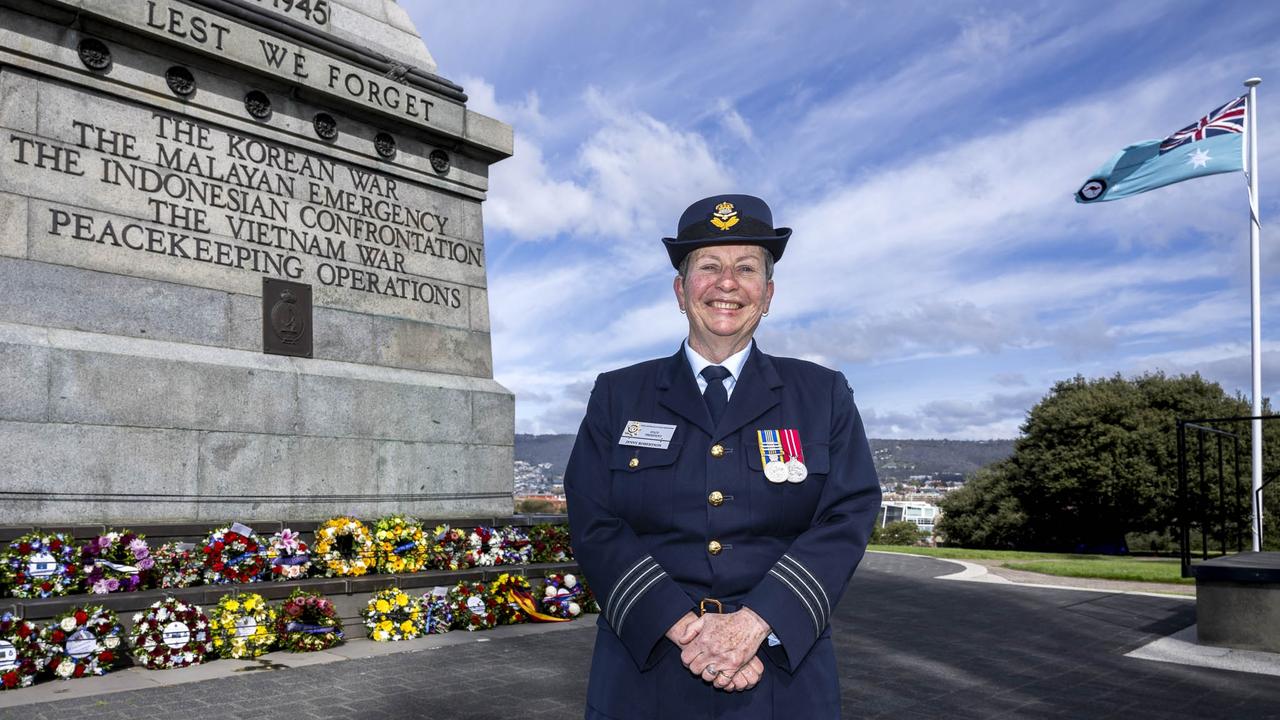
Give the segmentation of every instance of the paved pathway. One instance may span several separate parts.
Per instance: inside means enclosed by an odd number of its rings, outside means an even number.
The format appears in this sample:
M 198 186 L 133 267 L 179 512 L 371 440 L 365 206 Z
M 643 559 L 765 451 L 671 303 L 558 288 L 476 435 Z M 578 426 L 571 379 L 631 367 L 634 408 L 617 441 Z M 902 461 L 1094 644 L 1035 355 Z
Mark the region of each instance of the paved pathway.
M 932 558 L 869 555 L 833 619 L 841 665 L 845 717 L 922 718 L 1280 718 L 1280 677 L 1196 668 L 1124 657 L 1124 653 L 1194 623 L 1194 603 L 1184 599 L 932 580 L 958 567 Z M 0 718 L 35 720 L 75 718 L 150 720 L 186 715 L 238 718 L 444 718 L 460 720 L 520 717 L 565 720 L 580 717 L 594 626 L 580 622 L 552 631 L 451 644 L 434 649 L 275 671 L 263 671 L 187 684 L 0 709 Z

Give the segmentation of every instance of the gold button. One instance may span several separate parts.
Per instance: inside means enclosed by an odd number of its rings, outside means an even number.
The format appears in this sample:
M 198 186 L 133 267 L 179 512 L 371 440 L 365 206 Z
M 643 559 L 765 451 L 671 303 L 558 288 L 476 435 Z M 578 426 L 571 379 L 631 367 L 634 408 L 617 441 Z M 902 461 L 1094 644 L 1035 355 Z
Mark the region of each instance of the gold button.
M 710 453 L 712 457 L 717 458 L 721 458 L 725 453 L 725 448 L 720 444 L 714 444 L 710 449 Z
M 709 553 L 713 555 L 717 555 L 722 551 L 722 546 L 720 542 L 715 540 L 713 540 L 708 543 L 707 548 Z
M 639 466 L 640 462 L 637 457 L 632 457 L 628 463 L 628 466 L 633 469 Z
M 713 491 L 708 495 L 708 500 L 711 505 L 717 507 L 723 504 L 724 500 L 724 494 L 720 491 Z

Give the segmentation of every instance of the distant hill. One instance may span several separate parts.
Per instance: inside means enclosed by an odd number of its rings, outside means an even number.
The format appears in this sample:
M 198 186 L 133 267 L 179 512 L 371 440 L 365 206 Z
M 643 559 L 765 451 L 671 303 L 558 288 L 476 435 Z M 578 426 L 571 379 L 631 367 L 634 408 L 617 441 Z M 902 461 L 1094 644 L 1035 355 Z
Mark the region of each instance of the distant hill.
M 871 439 L 870 442 L 878 472 L 882 481 L 904 480 L 914 475 L 958 475 L 966 478 L 983 466 L 1012 455 L 1014 441 L 1009 439 L 976 441 L 917 439 L 904 440 L 892 439 Z M 562 476 L 575 439 L 573 434 L 530 435 L 518 433 L 515 437 L 515 459 L 535 465 L 550 462 L 551 468 L 547 475 Z

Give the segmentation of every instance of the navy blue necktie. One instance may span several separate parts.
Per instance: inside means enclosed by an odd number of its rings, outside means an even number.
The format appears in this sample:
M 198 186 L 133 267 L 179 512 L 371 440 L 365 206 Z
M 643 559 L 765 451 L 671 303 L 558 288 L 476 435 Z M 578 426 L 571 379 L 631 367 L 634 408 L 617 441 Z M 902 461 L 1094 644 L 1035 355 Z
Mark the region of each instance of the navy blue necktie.
M 728 394 L 723 382 L 731 374 L 724 366 L 713 365 L 703 368 L 700 374 L 707 382 L 707 387 L 704 393 L 704 398 L 711 416 L 713 426 L 717 425 L 723 415 L 728 403 Z

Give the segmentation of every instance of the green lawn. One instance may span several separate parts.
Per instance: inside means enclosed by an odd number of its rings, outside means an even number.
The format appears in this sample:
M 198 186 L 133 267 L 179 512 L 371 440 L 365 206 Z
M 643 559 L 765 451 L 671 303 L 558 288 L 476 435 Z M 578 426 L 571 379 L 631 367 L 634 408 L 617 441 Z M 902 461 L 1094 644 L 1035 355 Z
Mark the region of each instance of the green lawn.
M 1182 578 L 1180 562 L 1176 560 L 1147 560 L 1127 558 L 1108 558 L 1102 561 L 1069 559 L 1003 563 L 1003 567 L 1058 576 L 1161 583 L 1194 584 L 1194 578 Z
M 1059 576 L 1116 580 L 1180 584 L 1194 584 L 1194 579 L 1181 577 L 1179 560 L 1174 559 L 1070 554 L 1018 551 L 989 550 L 943 547 L 938 548 L 872 545 L 869 550 L 897 552 L 941 558 L 1006 561 L 1000 564 L 1006 568 Z
M 869 545 L 868 550 L 903 553 L 943 558 L 990 560 L 1042 560 L 1065 559 L 1109 559 L 1108 556 L 1094 555 L 1078 555 L 1042 552 L 972 549 L 949 547 L 922 547 L 879 545 Z

